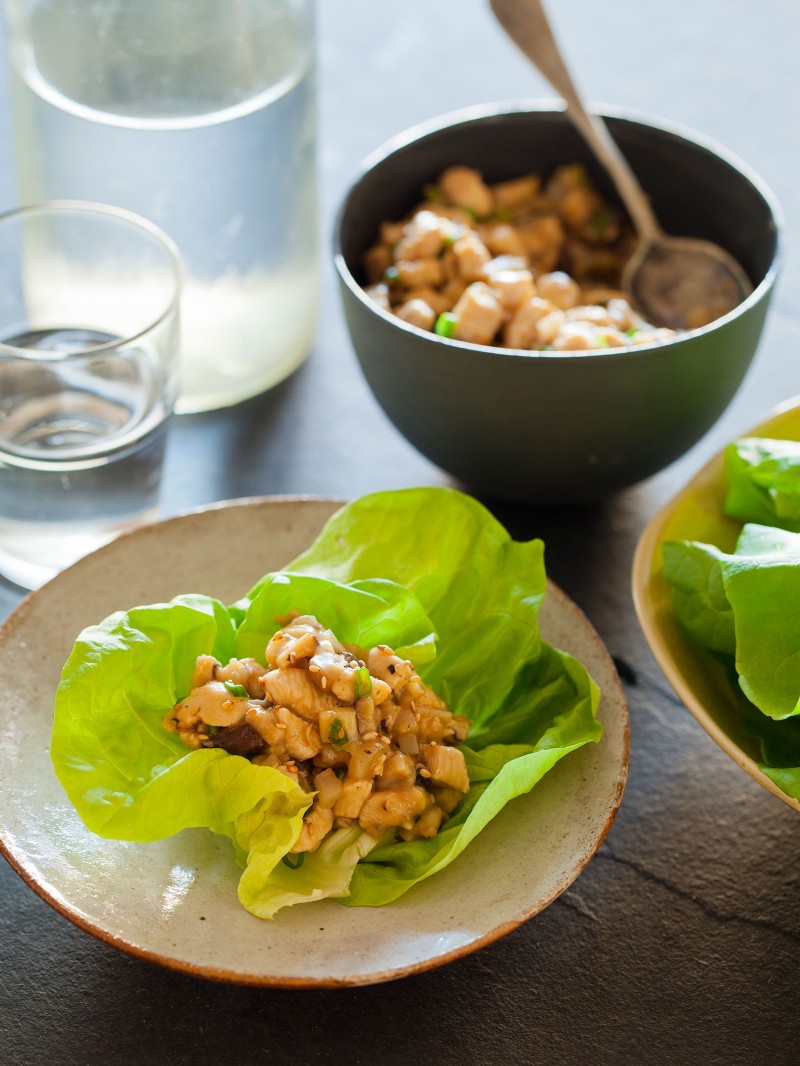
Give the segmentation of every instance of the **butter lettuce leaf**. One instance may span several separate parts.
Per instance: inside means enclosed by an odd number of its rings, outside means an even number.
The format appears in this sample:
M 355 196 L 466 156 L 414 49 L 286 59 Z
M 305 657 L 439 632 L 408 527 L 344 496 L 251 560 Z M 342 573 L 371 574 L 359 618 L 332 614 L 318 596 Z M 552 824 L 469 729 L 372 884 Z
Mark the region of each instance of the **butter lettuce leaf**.
M 561 757 L 602 735 L 596 718 L 599 690 L 580 663 L 542 641 L 537 616 L 547 589 L 542 541 L 515 542 L 485 508 L 472 499 L 450 489 L 417 489 L 374 494 L 339 510 L 312 545 L 282 572 L 261 578 L 243 599 L 228 607 L 200 594 L 117 614 L 81 634 L 66 665 L 58 693 L 51 751 L 57 775 L 87 826 L 102 835 L 145 842 L 202 824 L 228 837 L 243 871 L 238 892 L 243 905 L 260 917 L 272 917 L 280 907 L 330 896 L 351 904 L 379 904 L 394 898 L 451 862 L 509 800 L 531 789 Z M 315 615 L 349 645 L 389 644 L 414 662 L 421 675 L 454 711 L 473 720 L 466 754 L 472 788 L 437 838 L 409 842 L 375 841 L 356 826 L 331 833 L 317 851 L 284 863 L 300 832 L 303 814 L 312 800 L 288 775 L 217 749 L 190 751 L 161 725 L 165 714 L 189 691 L 195 660 L 199 654 L 263 658 L 265 644 L 293 611 Z
M 728 489 L 724 506 L 725 514 L 744 522 L 778 526 L 796 532 L 800 532 L 800 442 L 760 438 L 742 438 L 727 446 L 725 453 L 725 464 L 728 481 Z

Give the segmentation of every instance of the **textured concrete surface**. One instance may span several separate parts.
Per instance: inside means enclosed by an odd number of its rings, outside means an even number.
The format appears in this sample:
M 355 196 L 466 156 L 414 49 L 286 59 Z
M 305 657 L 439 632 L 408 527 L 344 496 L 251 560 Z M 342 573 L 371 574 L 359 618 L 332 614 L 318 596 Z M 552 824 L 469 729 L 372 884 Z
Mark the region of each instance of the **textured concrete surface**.
M 67 1066 L 89 1063 L 423 1063 L 440 1064 L 526 1063 L 793 1064 L 800 1060 L 800 1021 L 795 1000 L 800 934 L 800 823 L 795 813 L 759 788 L 722 754 L 678 702 L 653 661 L 635 620 L 629 589 L 631 554 L 645 522 L 720 445 L 800 389 L 800 182 L 800 121 L 797 68 L 800 10 L 788 0 L 755 5 L 736 0 L 654 2 L 563 0 L 550 7 L 589 97 L 675 119 L 720 141 L 760 171 L 782 202 L 788 225 L 787 259 L 760 352 L 741 392 L 715 428 L 686 457 L 658 476 L 592 510 L 494 507 L 516 535 L 545 537 L 550 575 L 582 606 L 624 668 L 632 722 L 631 774 L 620 814 L 607 842 L 573 887 L 538 918 L 487 949 L 445 968 L 391 985 L 339 992 L 276 992 L 218 986 L 135 961 L 79 932 L 47 907 L 3 864 L 0 868 L 0 1060 L 14 1066 L 57 1060 Z M 247 494 L 307 492 L 352 496 L 378 488 L 447 481 L 394 432 L 364 386 L 347 340 L 329 268 L 318 340 L 310 363 L 275 392 L 229 411 L 179 420 L 171 439 L 166 479 L 168 511 Z M 409 0 L 401 7 L 350 0 L 321 2 L 319 27 L 322 196 L 325 241 L 336 202 L 362 156 L 395 132 L 421 119 L 464 105 L 494 99 L 553 95 L 493 26 L 484 4 L 474 0 Z M 6 96 L 0 97 L 0 207 L 13 203 Z M 0 587 L 0 615 L 11 610 L 19 597 Z M 306 440 L 300 447 L 286 441 L 290 430 Z

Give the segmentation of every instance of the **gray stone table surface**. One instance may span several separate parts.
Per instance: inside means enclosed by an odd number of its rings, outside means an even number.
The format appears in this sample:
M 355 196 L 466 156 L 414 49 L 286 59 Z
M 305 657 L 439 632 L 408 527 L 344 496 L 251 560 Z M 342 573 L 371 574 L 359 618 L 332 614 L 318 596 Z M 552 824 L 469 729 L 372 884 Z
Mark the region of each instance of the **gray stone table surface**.
M 89 937 L 50 909 L 4 864 L 0 864 L 0 1062 L 7 1064 L 257 1063 L 667 1063 L 786 1064 L 800 1062 L 800 1015 L 796 1000 L 800 939 L 800 818 L 741 772 L 710 740 L 676 699 L 652 658 L 635 619 L 628 580 L 635 543 L 647 520 L 722 444 L 800 388 L 800 89 L 798 85 L 800 10 L 793 0 L 606 0 L 564 0 L 551 4 L 555 21 L 590 98 L 671 118 L 710 135 L 757 168 L 783 203 L 788 234 L 786 261 L 760 351 L 741 391 L 714 429 L 671 469 L 593 509 L 491 506 L 517 536 L 544 536 L 550 574 L 588 614 L 613 655 L 625 661 L 632 730 L 631 771 L 621 812 L 604 846 L 575 884 L 540 916 L 495 944 L 442 969 L 386 985 L 340 991 L 259 990 L 213 984 L 141 962 Z M 353 497 L 370 490 L 448 481 L 397 434 L 366 389 L 349 345 L 328 264 L 319 332 L 310 360 L 292 379 L 266 395 L 224 412 L 178 419 L 168 449 L 164 506 L 168 514 L 223 498 L 275 493 L 319 493 Z M 553 95 L 493 24 L 483 0 L 407 0 L 401 6 L 353 0 L 321 0 L 319 15 L 322 204 L 325 242 L 339 197 L 361 158 L 386 138 L 419 120 L 474 102 Z M 5 62 L 0 99 L 0 208 L 14 204 Z M 13 610 L 20 596 L 0 587 L 0 617 Z

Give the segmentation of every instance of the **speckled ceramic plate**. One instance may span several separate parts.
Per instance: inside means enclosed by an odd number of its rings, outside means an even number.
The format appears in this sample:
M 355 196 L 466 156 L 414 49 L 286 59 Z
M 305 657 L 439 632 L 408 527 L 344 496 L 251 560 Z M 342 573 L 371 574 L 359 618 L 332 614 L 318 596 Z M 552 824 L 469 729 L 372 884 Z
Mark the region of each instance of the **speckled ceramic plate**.
M 228 842 L 203 830 L 190 830 L 158 843 L 138 844 L 105 840 L 85 830 L 52 772 L 48 751 L 55 688 L 77 632 L 118 609 L 169 599 L 182 592 L 200 591 L 232 603 L 264 572 L 281 567 L 309 543 L 338 504 L 329 500 L 288 498 L 243 501 L 221 505 L 145 527 L 90 555 L 25 600 L 0 632 L 0 843 L 7 859 L 36 892 L 77 925 L 114 946 L 169 967 L 222 980 L 282 986 L 351 985 L 386 980 L 443 964 L 498 938 L 544 908 L 570 885 L 601 844 L 617 812 L 628 770 L 628 721 L 625 701 L 611 660 L 585 616 L 552 584 L 540 620 L 547 639 L 581 659 L 603 689 L 599 715 L 605 727 L 603 740 L 566 756 L 529 795 L 513 801 L 452 865 L 383 908 L 346 908 L 328 900 L 287 909 L 272 923 L 256 919 L 238 904 L 236 889 L 239 874 Z
M 707 651 L 688 640 L 678 626 L 672 610 L 669 587 L 661 575 L 663 542 L 674 539 L 688 539 L 715 544 L 725 551 L 732 551 L 743 524 L 726 517 L 722 510 L 726 489 L 723 453 L 719 453 L 689 483 L 684 489 L 651 520 L 640 538 L 634 558 L 632 578 L 634 602 L 641 626 L 656 659 L 675 692 L 704 729 L 735 762 L 762 786 L 799 811 L 800 802 L 784 793 L 759 767 L 760 752 L 758 743 L 743 731 L 735 697 L 727 674 L 720 662 Z M 739 436 L 761 436 L 800 440 L 800 397 L 796 397 L 774 410 L 768 418 Z

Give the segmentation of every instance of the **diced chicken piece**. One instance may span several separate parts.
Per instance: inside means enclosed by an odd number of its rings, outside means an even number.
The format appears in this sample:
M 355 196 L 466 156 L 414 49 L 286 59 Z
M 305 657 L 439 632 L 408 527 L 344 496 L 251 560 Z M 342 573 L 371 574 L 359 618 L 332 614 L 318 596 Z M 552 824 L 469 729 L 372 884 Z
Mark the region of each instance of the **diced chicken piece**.
M 457 320 L 453 335 L 455 339 L 477 344 L 490 344 L 503 321 L 504 313 L 501 303 L 490 287 L 482 282 L 475 282 L 466 289 L 454 307 L 452 312 Z
M 526 350 L 533 349 L 538 342 L 538 323 L 555 309 L 549 301 L 534 297 L 521 305 L 504 328 L 503 337 L 504 343 L 512 348 Z
M 382 771 L 375 783 L 376 788 L 382 789 L 414 784 L 416 779 L 416 771 L 414 759 L 398 751 L 389 756 L 384 763 Z
M 332 693 L 321 690 L 311 679 L 307 671 L 298 669 L 285 668 L 270 670 L 264 677 L 264 685 L 267 697 L 272 703 L 287 706 L 300 716 L 310 721 L 317 721 L 322 711 L 338 708 L 338 701 Z
M 399 222 L 384 221 L 380 227 L 379 236 L 380 242 L 392 248 L 402 238 L 404 227 L 403 223 Z
M 445 303 L 444 311 L 451 310 L 461 297 L 466 290 L 467 284 L 462 278 L 454 278 L 445 283 L 441 291 L 442 297 Z
M 278 722 L 283 726 L 281 746 L 291 758 L 302 760 L 306 760 L 314 757 L 320 750 L 322 746 L 322 741 L 318 727 L 313 723 L 298 717 L 285 707 L 277 707 L 275 711 Z
M 537 280 L 537 292 L 540 297 L 551 302 L 556 307 L 562 310 L 566 310 L 577 306 L 580 301 L 581 293 L 579 285 L 568 275 L 561 271 L 541 275 Z
M 383 681 L 388 685 L 392 691 L 399 691 L 414 675 L 414 671 L 410 662 L 400 659 L 387 645 L 378 645 L 369 650 L 367 664 L 370 673 L 373 677 Z
M 419 817 L 411 829 L 399 829 L 400 836 L 407 841 L 417 839 L 428 839 L 437 835 L 444 815 L 442 809 L 432 802 Z
M 417 730 L 420 742 L 424 742 L 452 740 L 455 736 L 456 729 L 453 719 L 453 715 L 446 709 L 442 710 L 423 706 L 418 706 L 416 714 Z
M 540 193 L 541 185 L 540 177 L 532 174 L 495 184 L 491 187 L 496 208 L 512 211 L 530 206 L 534 202 Z
M 456 263 L 458 276 L 469 283 L 481 279 L 485 267 L 491 258 L 490 252 L 474 232 L 470 232 L 456 240 L 450 251 Z
M 448 230 L 443 219 L 429 210 L 419 210 L 404 229 L 404 233 L 394 250 L 395 257 L 399 260 L 414 260 L 435 257 L 441 252 Z
M 296 618 L 293 623 L 276 632 L 268 644 L 265 653 L 269 667 L 276 668 L 298 665 L 303 665 L 316 651 L 320 637 L 325 631 L 315 623 Z
M 191 683 L 191 689 L 198 688 L 215 679 L 217 668 L 221 665 L 217 659 L 209 655 L 199 655 L 196 660 Z
M 334 815 L 332 810 L 315 803 L 304 815 L 302 828 L 298 839 L 291 850 L 292 853 L 311 852 L 317 849 L 333 825 Z
M 405 302 L 395 312 L 400 319 L 423 330 L 432 330 L 436 320 L 437 314 L 429 304 L 420 299 L 415 298 Z
M 451 307 L 460 294 L 461 289 L 452 302 L 443 291 L 427 286 L 406 290 L 405 296 L 408 301 L 415 300 L 421 300 L 431 308 L 437 316 Z
M 541 319 L 537 325 L 537 341 L 535 347 L 550 347 L 561 330 L 565 321 L 565 312 L 557 309 L 552 311 Z
M 391 265 L 392 257 L 389 246 L 382 244 L 373 246 L 364 253 L 363 264 L 367 281 L 371 284 L 379 283 L 384 277 L 386 269 Z
M 598 328 L 592 324 L 578 321 L 566 321 L 550 343 L 554 350 L 565 351 L 593 350 L 603 346 L 599 339 Z
M 501 223 L 484 227 L 483 239 L 486 246 L 493 256 L 508 255 L 519 257 L 526 255 L 526 248 L 524 242 L 515 228 L 508 224 Z
M 493 199 L 491 191 L 478 171 L 464 166 L 454 166 L 445 170 L 440 176 L 438 184 L 445 198 L 457 206 L 468 209 L 480 218 L 491 214 L 493 209 Z
M 388 827 L 400 827 L 412 829 L 416 818 L 428 807 L 428 797 L 424 789 L 418 786 L 388 789 L 372 792 L 362 807 L 358 820 L 362 828 L 373 835 L 379 835 Z
M 216 678 L 224 683 L 229 682 L 233 685 L 239 685 L 246 689 L 251 698 L 263 699 L 265 694 L 262 678 L 266 672 L 266 668 L 256 660 L 252 658 L 246 658 L 241 660 L 233 659 L 224 667 L 220 666 L 216 672 Z
M 615 326 L 622 331 L 626 331 L 630 329 L 640 329 L 645 323 L 633 310 L 625 298 L 615 298 L 609 299 L 606 308 L 607 312 Z
M 518 256 L 512 255 L 497 255 L 488 262 L 484 269 L 484 275 L 487 279 L 493 274 L 504 271 L 519 271 L 528 270 L 528 262 L 526 256 L 522 255 Z
M 610 326 L 614 325 L 614 320 L 605 308 L 595 305 L 582 305 L 581 304 L 567 310 L 566 315 L 567 322 L 578 321 L 588 323 L 598 326 Z
M 521 271 L 497 271 L 487 277 L 487 283 L 496 293 L 503 307 L 509 310 L 513 310 L 534 297 L 536 293 L 533 277 L 529 270 Z
M 559 259 L 564 239 L 564 231 L 561 223 L 556 215 L 542 215 L 519 224 L 517 230 L 524 245 L 527 254 L 540 269 L 550 269 L 549 264 L 555 265 Z
M 358 818 L 372 791 L 372 779 L 355 779 L 346 778 L 343 782 L 342 793 L 334 805 L 333 812 L 337 817 L 350 818 Z
M 176 720 L 176 725 L 186 727 L 193 725 L 199 721 L 212 726 L 223 727 L 233 725 L 242 720 L 250 705 L 247 698 L 233 695 L 221 681 L 211 681 L 201 687 L 192 690 L 190 694 L 177 704 L 168 717 Z
M 440 261 L 434 257 L 425 259 L 405 260 L 398 260 L 395 264 L 399 284 L 406 288 L 414 288 L 428 286 L 438 286 L 443 282 L 444 278 Z
M 391 309 L 389 293 L 389 289 L 387 285 L 382 283 L 368 286 L 365 291 L 368 296 L 385 311 L 390 311 Z
M 602 330 L 600 335 L 601 339 L 605 341 L 604 347 L 615 349 L 629 346 L 629 338 L 614 327 L 607 327 Z
M 436 744 L 422 744 L 420 748 L 420 754 L 426 768 L 430 774 L 430 781 L 433 786 L 449 788 L 465 793 L 469 790 L 469 778 L 463 753 L 460 749 L 446 745 Z

